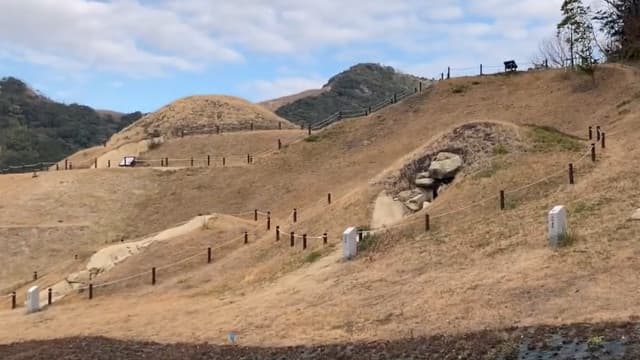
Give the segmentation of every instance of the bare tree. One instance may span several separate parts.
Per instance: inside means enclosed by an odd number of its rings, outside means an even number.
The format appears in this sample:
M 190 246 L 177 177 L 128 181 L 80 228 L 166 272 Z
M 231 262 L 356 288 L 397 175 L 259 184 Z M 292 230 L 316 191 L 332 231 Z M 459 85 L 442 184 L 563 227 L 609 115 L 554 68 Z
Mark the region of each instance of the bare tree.
M 543 39 L 539 44 L 537 53 L 534 56 L 534 64 L 538 64 L 540 65 L 547 64 L 551 67 L 565 67 L 569 61 L 570 63 L 570 51 L 568 43 L 558 34 Z

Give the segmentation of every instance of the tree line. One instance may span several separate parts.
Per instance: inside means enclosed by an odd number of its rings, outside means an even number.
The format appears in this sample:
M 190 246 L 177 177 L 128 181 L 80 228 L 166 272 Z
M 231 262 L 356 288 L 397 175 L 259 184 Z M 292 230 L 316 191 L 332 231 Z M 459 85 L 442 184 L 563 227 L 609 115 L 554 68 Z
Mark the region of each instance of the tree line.
M 583 0 L 564 0 L 561 6 L 562 17 L 553 36 L 545 39 L 541 42 L 535 61 L 540 63 L 545 60 L 552 66 L 563 67 L 590 67 L 601 60 L 612 61 L 632 61 L 640 59 L 640 0 L 601 0 L 597 9 L 584 4 Z

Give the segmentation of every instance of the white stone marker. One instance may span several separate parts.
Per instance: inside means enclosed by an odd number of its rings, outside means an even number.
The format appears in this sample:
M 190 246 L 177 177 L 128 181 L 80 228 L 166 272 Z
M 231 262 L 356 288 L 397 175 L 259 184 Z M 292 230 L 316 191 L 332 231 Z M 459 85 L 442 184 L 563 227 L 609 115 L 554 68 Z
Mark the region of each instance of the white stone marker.
M 357 251 L 357 247 L 358 233 L 356 227 L 348 227 L 343 233 L 342 237 L 343 257 L 344 259 L 348 260 L 356 256 Z
M 558 243 L 566 236 L 567 231 L 566 210 L 564 206 L 559 205 L 554 207 L 548 214 L 549 238 L 549 244 L 553 247 L 557 247 L 562 244 Z
M 39 287 L 37 286 L 32 286 L 27 292 L 27 304 L 26 302 L 27 309 L 27 313 L 31 313 L 36 312 L 40 310 L 40 296 Z

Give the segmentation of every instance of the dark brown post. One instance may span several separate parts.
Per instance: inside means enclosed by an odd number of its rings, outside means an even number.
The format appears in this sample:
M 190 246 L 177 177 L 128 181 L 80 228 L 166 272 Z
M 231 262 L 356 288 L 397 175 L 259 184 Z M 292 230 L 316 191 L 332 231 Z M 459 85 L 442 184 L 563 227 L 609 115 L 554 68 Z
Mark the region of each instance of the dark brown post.
M 426 232 L 430 231 L 430 216 L 429 214 L 425 214 L 425 232 Z
M 12 298 L 11 303 L 12 301 L 11 308 L 12 310 L 16 308 L 16 293 L 14 290 L 11 295 L 12 295 L 11 298 Z
M 480 64 L 480 76 L 484 75 L 483 74 L 483 66 L 484 65 Z
M 307 246 L 307 234 L 303 234 L 303 243 L 302 241 L 303 246 L 303 250 L 306 250 Z
M 591 146 L 591 154 L 592 162 L 595 162 L 596 160 L 596 148 L 595 143 L 592 143 Z
M 441 73 L 441 80 L 444 80 L 444 73 Z
M 312 135 L 311 134 L 312 128 L 311 130 L 311 125 L 309 122 L 308 127 L 308 135 Z
M 220 126 L 218 125 L 216 125 L 216 134 L 220 134 Z
M 254 124 L 252 121 L 250 124 L 250 130 L 253 131 L 254 129 Z
M 258 211 L 256 208 L 254 211 L 254 221 L 258 221 Z
M 327 195 L 327 199 L 329 206 L 332 202 L 332 197 L 331 193 L 328 193 Z
M 193 167 L 194 165 L 194 161 L 193 157 L 191 157 L 190 162 L 190 166 Z
M 505 194 L 504 190 L 501 190 L 500 193 L 500 208 L 501 210 L 505 210 Z
M 278 125 L 278 129 L 281 130 L 282 128 L 282 122 L 279 122 Z
M 36 281 L 38 279 L 38 275 L 37 271 L 34 271 L 33 276 L 33 281 Z
M 56 171 L 59 171 L 59 165 L 60 164 L 56 163 Z
M 588 134 L 589 140 L 593 140 L 593 131 L 592 126 L 589 126 L 588 129 Z
M 341 109 L 338 113 L 338 120 L 342 120 L 342 115 L 343 117 Z
M 328 244 L 328 234 L 325 232 L 323 235 L 323 244 L 326 244 L 324 245 Z
M 600 141 L 601 135 L 601 130 L 600 126 L 596 126 L 596 140 L 599 141 Z
M 94 160 L 94 168 L 96 168 L 97 170 L 98 166 L 98 161 L 96 157 Z
M 69 163 L 69 170 L 72 170 L 73 169 L 73 165 L 71 161 Z
M 361 229 L 358 233 L 358 241 L 361 242 L 363 241 L 364 235 L 364 233 Z
M 293 210 L 293 222 L 296 223 L 297 221 L 297 210 L 295 207 Z
M 111 162 L 109 159 L 107 162 L 108 168 L 112 167 L 111 166 Z
M 279 241 L 280 239 L 280 226 L 278 226 L 280 225 L 276 226 L 276 241 Z
M 249 232 L 245 231 L 244 236 L 244 244 L 248 244 L 248 233 Z
M 605 149 L 606 147 L 605 140 L 605 136 L 606 136 L 604 132 L 602 132 L 601 135 L 601 145 L 602 149 Z
M 167 156 L 165 159 L 165 167 L 168 167 L 169 165 L 169 160 Z
M 181 130 L 181 138 L 185 137 L 184 136 L 184 130 Z
M 279 151 L 282 147 L 282 143 L 280 139 L 278 139 L 278 149 Z
M 250 164 L 251 162 L 251 155 L 249 154 L 247 154 L 247 163 Z
M 295 246 L 295 234 L 296 233 L 292 232 L 290 234 L 290 246 L 293 247 Z
M 397 101 L 397 93 L 394 93 L 393 100 L 394 103 L 398 102 Z
M 211 159 L 210 155 L 207 155 L 207 166 L 209 167 L 211 163 Z
M 209 265 L 212 261 L 212 251 L 211 247 L 208 247 L 207 252 L 207 263 L 209 263 Z
M 68 170 L 68 159 L 65 159 L 65 170 Z
M 422 92 L 423 88 L 423 86 L 422 82 L 419 82 L 419 92 Z
M 152 285 L 155 285 L 156 283 L 156 267 L 152 267 L 152 272 L 151 270 L 152 278 Z
M 226 159 L 224 156 L 222 159 L 222 163 L 223 167 L 226 166 Z
M 574 177 L 574 167 L 572 163 L 570 163 L 569 166 L 569 183 L 570 185 L 574 185 L 575 184 Z
M 52 288 L 48 288 L 47 300 L 47 304 L 50 305 L 52 304 Z
M 89 299 L 91 300 L 93 297 L 93 285 L 91 282 L 89 285 Z
M 269 210 L 267 213 L 267 230 L 270 230 L 271 226 L 271 214 Z
M 450 79 L 451 71 L 450 67 L 448 67 L 447 74 L 447 79 Z

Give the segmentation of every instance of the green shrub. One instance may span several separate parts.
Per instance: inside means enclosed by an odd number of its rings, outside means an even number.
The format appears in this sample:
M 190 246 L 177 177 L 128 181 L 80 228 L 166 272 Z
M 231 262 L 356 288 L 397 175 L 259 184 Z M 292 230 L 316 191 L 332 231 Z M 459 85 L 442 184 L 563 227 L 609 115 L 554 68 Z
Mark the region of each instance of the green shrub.
M 313 251 L 305 256 L 305 262 L 308 263 L 312 263 L 316 261 L 322 257 L 322 253 L 319 251 Z
M 532 126 L 531 135 L 536 150 L 541 151 L 551 151 L 555 150 L 572 151 L 581 151 L 586 150 L 586 147 L 580 142 L 578 138 L 563 133 L 551 127 Z

